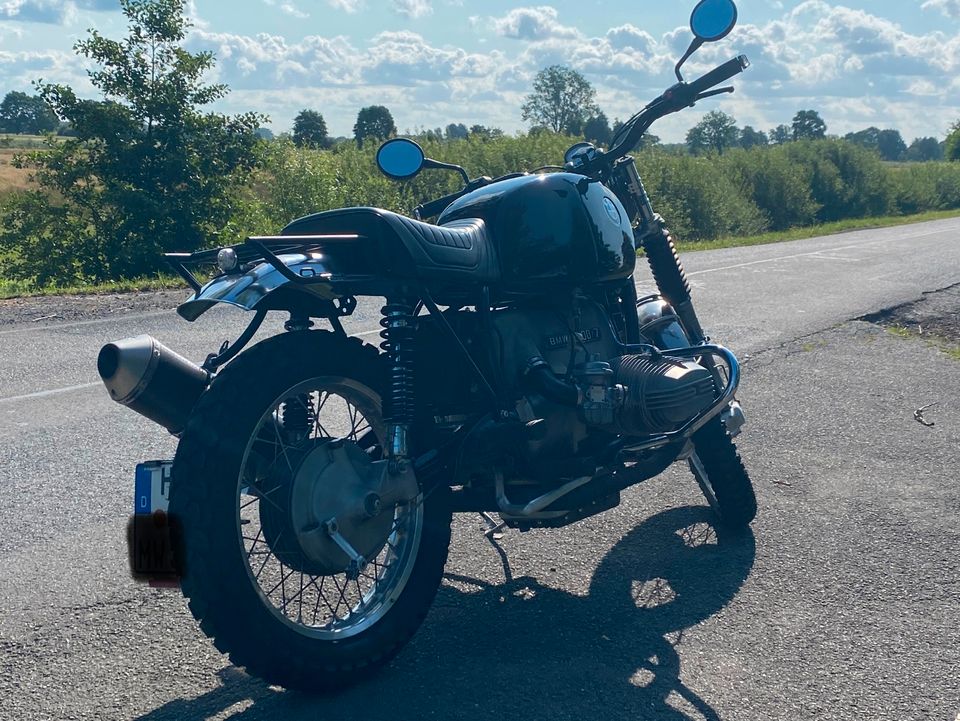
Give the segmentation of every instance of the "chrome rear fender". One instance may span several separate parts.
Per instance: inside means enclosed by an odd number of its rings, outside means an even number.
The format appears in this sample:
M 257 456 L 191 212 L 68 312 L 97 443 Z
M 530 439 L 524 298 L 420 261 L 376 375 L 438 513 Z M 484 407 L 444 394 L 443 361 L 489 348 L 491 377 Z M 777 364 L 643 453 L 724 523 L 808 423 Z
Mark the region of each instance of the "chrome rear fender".
M 178 314 L 189 321 L 193 321 L 216 304 L 226 304 L 246 310 L 289 310 L 313 302 L 328 302 L 351 293 L 343 286 L 368 277 L 351 276 L 340 273 L 336 259 L 322 253 L 290 254 L 278 256 L 285 266 L 304 279 L 329 278 L 329 283 L 320 282 L 303 285 L 293 283 L 268 262 L 262 262 L 243 273 L 220 275 L 207 283 L 177 309 Z

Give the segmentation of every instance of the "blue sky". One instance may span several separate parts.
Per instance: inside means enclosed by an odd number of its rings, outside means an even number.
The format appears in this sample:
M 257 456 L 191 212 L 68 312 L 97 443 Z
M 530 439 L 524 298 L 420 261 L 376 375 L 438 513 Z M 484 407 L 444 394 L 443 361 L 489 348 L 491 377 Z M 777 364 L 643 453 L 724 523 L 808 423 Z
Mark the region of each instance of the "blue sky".
M 187 46 L 213 51 L 218 60 L 216 79 L 228 83 L 234 91 L 217 109 L 229 112 L 256 110 L 270 114 L 274 131 L 287 130 L 298 110 L 307 107 L 322 111 L 333 134 L 349 135 L 358 109 L 373 102 L 389 106 L 401 130 L 442 126 L 450 122 L 481 123 L 515 131 L 523 129 L 519 108 L 537 70 L 552 63 L 566 63 L 583 72 L 598 90 L 598 102 L 611 118 L 628 116 L 670 83 L 672 65 L 690 37 L 685 25 L 694 2 L 601 2 L 597 0 L 545 0 L 541 2 L 446 0 L 245 0 L 242 4 L 220 0 L 192 0 L 188 9 L 196 24 Z M 960 0 L 800 1 L 740 0 L 740 26 L 730 37 L 699 52 L 689 68 L 692 75 L 744 51 L 755 65 L 737 81 L 738 94 L 709 102 L 666 120 L 654 130 L 667 141 L 678 141 L 706 110 L 722 107 L 741 123 L 764 129 L 787 122 L 800 107 L 820 110 L 831 132 L 840 134 L 872 125 L 899 128 L 907 140 L 924 135 L 943 137 L 950 123 L 960 118 Z M 70 49 L 93 26 L 109 36 L 122 37 L 125 25 L 115 0 L 0 0 L 0 94 L 12 89 L 28 90 L 33 79 L 67 82 L 89 92 L 84 69 Z

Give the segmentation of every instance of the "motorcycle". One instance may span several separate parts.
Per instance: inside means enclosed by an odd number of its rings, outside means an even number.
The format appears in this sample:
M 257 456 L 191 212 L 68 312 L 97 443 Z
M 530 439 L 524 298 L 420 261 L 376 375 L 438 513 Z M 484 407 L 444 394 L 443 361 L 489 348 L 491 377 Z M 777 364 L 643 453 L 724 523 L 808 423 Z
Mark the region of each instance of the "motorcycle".
M 470 180 L 465 169 L 427 158 L 415 141 L 395 137 L 378 148 L 377 164 L 388 177 L 405 180 L 426 169 L 453 169 L 465 179 L 461 191 L 417 206 L 413 218 L 374 208 L 349 208 L 300 217 L 275 236 L 249 238 L 241 245 L 166 257 L 196 292 L 177 311 L 190 322 L 220 303 L 254 312 L 246 331 L 197 366 L 145 335 L 108 344 L 99 352 L 98 369 L 112 398 L 155 421 L 180 438 L 174 460 L 139 464 L 129 540 L 134 577 L 180 586 L 201 628 L 233 662 L 274 685 L 315 691 L 352 684 L 387 663 L 419 628 L 442 579 L 453 513 L 479 512 L 498 530 L 560 528 L 618 506 L 621 492 L 685 460 L 719 522 L 734 529 L 748 525 L 756 515 L 756 495 L 733 441 L 745 420 L 735 396 L 741 375 L 735 354 L 705 337 L 673 239 L 652 206 L 630 153 L 654 121 L 734 88 L 716 87 L 749 67 L 743 55 L 688 83 L 680 67 L 703 43 L 725 38 L 738 20 L 732 0 L 701 0 L 690 17 L 694 40 L 676 67 L 677 83 L 623 125 L 606 151 L 582 142 L 567 150 L 563 166 Z M 349 334 L 342 323 L 363 296 L 384 297 L 379 348 Z M 638 299 L 633 274 L 642 248 L 660 294 Z M 245 349 L 270 311 L 288 314 L 284 331 Z M 190 268 L 216 266 L 214 279 L 202 285 Z M 312 329 L 316 320 L 327 320 L 331 330 Z

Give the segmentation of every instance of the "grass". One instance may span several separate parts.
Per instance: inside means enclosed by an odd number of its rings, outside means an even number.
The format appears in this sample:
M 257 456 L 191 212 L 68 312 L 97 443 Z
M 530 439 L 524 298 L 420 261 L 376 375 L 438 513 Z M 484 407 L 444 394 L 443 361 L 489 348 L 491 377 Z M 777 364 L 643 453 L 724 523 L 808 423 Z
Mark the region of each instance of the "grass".
M 39 287 L 27 281 L 0 279 L 0 300 L 20 297 L 35 296 L 84 295 L 177 289 L 187 288 L 185 282 L 177 276 L 159 275 L 159 276 L 130 280 L 62 287 L 57 286 Z
M 927 342 L 928 347 L 935 348 L 955 361 L 960 361 L 960 346 L 955 341 L 926 333 L 921 333 L 904 326 L 896 325 L 885 328 L 888 333 L 902 339 L 922 339 Z
M 693 242 L 679 242 L 678 249 L 682 252 L 690 252 L 770 244 L 804 239 L 864 229 L 881 228 L 960 217 L 960 209 L 940 211 L 931 211 L 913 215 L 874 217 L 844 220 L 820 225 L 803 227 L 751 236 L 721 238 L 713 241 Z
M 0 149 L 13 149 L 16 151 L 27 149 L 40 149 L 45 147 L 47 137 L 42 135 L 0 134 Z

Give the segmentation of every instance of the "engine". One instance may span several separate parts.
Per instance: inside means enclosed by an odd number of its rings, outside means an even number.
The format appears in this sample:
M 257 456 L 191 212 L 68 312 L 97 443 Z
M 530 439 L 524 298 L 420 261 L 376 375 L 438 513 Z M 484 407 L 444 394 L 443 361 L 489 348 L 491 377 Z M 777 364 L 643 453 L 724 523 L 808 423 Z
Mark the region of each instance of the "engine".
M 568 440 L 574 423 L 581 426 L 581 439 L 591 427 L 616 434 L 642 435 L 672 431 L 680 427 L 710 406 L 716 398 L 714 380 L 710 370 L 695 362 L 661 355 L 620 355 L 618 343 L 604 310 L 594 303 L 582 303 L 568 311 L 549 308 L 502 311 L 494 317 L 501 369 L 520 401 L 521 416 L 551 418 L 567 415 L 565 426 Z

